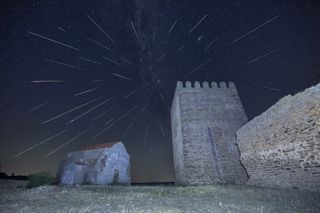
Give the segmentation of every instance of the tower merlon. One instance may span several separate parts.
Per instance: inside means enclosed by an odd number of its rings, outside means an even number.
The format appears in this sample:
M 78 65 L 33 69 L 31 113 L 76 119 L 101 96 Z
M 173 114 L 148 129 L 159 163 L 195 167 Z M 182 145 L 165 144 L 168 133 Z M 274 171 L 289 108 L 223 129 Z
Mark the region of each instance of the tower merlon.
M 214 81 L 210 84 L 206 81 L 205 81 L 201 83 L 199 81 L 195 81 L 192 85 L 192 82 L 191 81 L 181 82 L 183 81 L 178 81 L 176 85 L 176 88 L 191 88 L 200 89 L 217 88 L 227 88 L 232 90 L 236 92 L 237 92 L 236 86 L 234 82 L 230 81 L 227 85 L 227 83 L 223 81 L 218 83 Z

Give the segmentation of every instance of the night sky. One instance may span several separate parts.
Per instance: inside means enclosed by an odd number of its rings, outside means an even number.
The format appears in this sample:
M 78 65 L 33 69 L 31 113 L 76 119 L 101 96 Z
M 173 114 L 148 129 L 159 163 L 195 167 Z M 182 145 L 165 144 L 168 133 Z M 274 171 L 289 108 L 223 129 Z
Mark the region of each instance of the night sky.
M 0 160 L 2 164 L 2 170 L 8 173 L 29 174 L 34 172 L 51 170 L 54 174 L 60 160 L 65 158 L 68 152 L 78 150 L 90 144 L 123 141 L 131 157 L 132 178 L 134 182 L 155 181 L 174 181 L 172 157 L 170 117 L 170 109 L 176 81 L 235 81 L 249 120 L 259 115 L 285 95 L 295 93 L 318 83 L 320 79 L 320 0 L 302 0 L 233 1 L 229 0 L 213 1 L 193 1 L 179 0 L 175 1 L 111 0 L 73 1 L 69 0 L 37 1 L 1 0 L 0 15 L 0 119 Z

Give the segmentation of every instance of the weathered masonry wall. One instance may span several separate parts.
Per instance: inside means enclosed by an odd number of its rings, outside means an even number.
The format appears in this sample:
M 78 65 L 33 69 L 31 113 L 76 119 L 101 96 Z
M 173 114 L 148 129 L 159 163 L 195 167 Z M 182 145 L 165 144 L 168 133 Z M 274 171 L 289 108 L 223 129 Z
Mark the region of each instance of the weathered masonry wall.
M 86 184 L 96 184 L 100 185 L 113 184 L 120 184 L 129 185 L 131 184 L 130 163 L 130 158 L 123 143 L 121 141 L 116 143 L 102 144 L 98 144 L 87 148 L 86 150 L 73 152 L 69 153 L 66 160 L 62 161 L 58 170 L 57 177 L 61 184 L 65 185 Z
M 319 84 L 293 96 L 287 96 L 283 98 L 265 112 L 248 123 L 243 127 L 237 131 L 238 143 L 241 155 L 241 160 L 249 175 L 249 184 L 273 187 L 289 188 L 294 187 L 310 190 L 320 191 L 320 84 Z
M 236 131 L 248 121 L 244 111 L 234 83 L 230 82 L 228 86 L 223 81 L 219 85 L 214 82 L 210 85 L 205 81 L 202 85 L 196 81 L 193 86 L 190 82 L 186 82 L 184 86 L 182 82 L 178 82 L 175 92 L 171 112 L 173 146 L 173 155 L 176 178 L 176 183 L 181 184 L 207 184 L 220 182 L 221 183 L 240 183 L 247 180 L 247 175 L 239 160 L 239 152 L 236 144 Z

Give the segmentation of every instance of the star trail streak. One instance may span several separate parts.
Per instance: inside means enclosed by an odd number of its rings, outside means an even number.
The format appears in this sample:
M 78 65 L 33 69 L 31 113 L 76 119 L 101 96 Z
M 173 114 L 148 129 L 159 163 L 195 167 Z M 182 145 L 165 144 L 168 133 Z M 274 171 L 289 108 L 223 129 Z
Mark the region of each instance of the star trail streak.
M 122 67 L 122 65 L 114 60 L 111 59 L 104 56 L 103 57 L 104 59 L 120 67 Z
M 113 97 L 113 96 L 109 98 L 100 103 L 92 108 L 85 112 L 73 119 L 66 123 L 67 124 L 69 124 L 77 120 L 87 114 L 96 109 L 102 105 L 110 101 Z
M 280 89 L 274 88 L 273 87 L 261 86 L 261 88 L 262 88 L 275 91 L 280 91 Z
M 102 65 L 102 63 L 100 62 L 95 61 L 84 57 L 80 57 L 79 55 L 78 59 L 89 62 L 94 63 L 92 64 Z
M 246 63 L 246 65 L 249 65 L 258 61 L 274 53 L 278 51 L 280 49 L 276 48 L 278 49 L 275 49 L 264 54 Z
M 233 43 L 235 43 L 250 35 L 251 34 L 264 26 L 273 21 L 279 17 L 279 15 L 277 15 L 275 16 L 261 24 L 256 27 L 248 32 L 239 37 L 235 39 L 227 45 L 235 44 Z
M 175 21 L 172 25 L 168 32 L 167 31 L 167 35 L 169 35 L 175 26 L 177 24 L 178 20 L 175 20 Z
M 65 81 L 61 80 L 32 80 L 34 81 L 30 81 L 30 83 L 62 83 Z
M 87 37 L 87 41 L 88 40 L 101 47 L 113 53 L 115 53 L 112 49 L 100 43 L 89 37 Z
M 73 69 L 86 70 L 83 68 L 72 65 L 57 61 L 49 59 L 45 59 L 46 62 L 52 63 L 65 66 Z
M 115 41 L 109 36 L 110 35 L 106 33 L 93 19 L 88 15 L 86 16 L 101 30 L 112 43 Z
M 28 31 L 29 34 L 33 35 L 38 37 L 52 42 L 58 44 L 62 46 L 67 47 L 74 50 L 79 51 L 80 51 L 80 49 L 66 44 L 53 39 L 51 39 L 45 36 L 43 36 L 39 34 L 35 33 L 31 31 Z
M 115 76 L 126 80 L 132 81 L 134 80 L 123 75 L 118 74 L 118 73 L 111 72 L 109 73 Z
M 92 121 L 96 120 L 100 118 L 104 115 L 111 111 L 112 109 L 113 111 L 113 107 L 112 107 L 108 109 L 102 113 L 90 120 Z
M 99 99 L 100 98 L 96 98 L 81 105 L 71 109 L 52 118 L 49 119 L 41 123 L 45 124 L 50 122 L 65 115 L 78 109 L 90 104 L 91 103 Z
M 216 42 L 217 38 L 214 38 L 204 49 L 205 52 L 207 50 Z
M 137 90 L 138 89 L 135 89 L 129 93 L 122 98 L 125 99 L 129 97 L 134 94 Z
M 201 64 L 197 67 L 193 69 L 193 70 L 186 75 L 185 75 L 184 79 L 185 78 L 189 76 L 200 69 L 211 61 L 211 59 L 209 59 L 207 60 Z
M 133 125 L 138 119 L 138 116 L 136 116 L 130 123 L 126 129 L 125 130 L 122 136 L 123 139 L 124 137 L 129 131 Z
M 31 112 L 36 110 L 49 104 L 51 102 L 46 102 L 42 104 L 33 108 L 30 109 L 26 112 Z
M 156 61 L 155 63 L 157 63 L 161 61 L 165 56 L 165 54 L 162 54 Z
M 45 155 L 44 158 L 46 158 L 58 151 L 60 149 L 71 143 L 86 133 L 91 129 L 93 128 L 91 127 L 89 127 L 89 128 L 83 131 L 74 137 L 69 140 L 65 143 L 53 150 Z
M 205 18 L 206 20 L 207 14 L 201 18 L 199 22 L 197 22 L 197 24 L 189 31 L 187 35 L 190 35 L 201 23 Z
M 121 59 L 129 64 L 132 64 L 132 62 L 127 59 L 122 57 Z
M 59 26 L 57 26 L 57 28 L 64 32 L 66 32 L 66 30 Z
M 131 25 L 135 35 L 138 40 L 138 35 L 133 22 L 131 20 Z
M 138 106 L 137 104 L 136 106 L 131 109 L 126 113 L 120 117 L 116 120 L 114 121 L 108 126 L 93 137 L 93 139 L 94 139 L 101 135 L 105 132 L 112 127 L 121 120 L 135 110 Z
M 22 151 L 14 156 L 15 158 L 35 148 L 55 138 L 61 135 L 67 131 L 69 130 L 67 129 L 66 129 L 62 131 L 42 141 Z
M 112 118 L 110 119 L 106 122 L 105 122 L 104 126 L 105 124 L 105 126 L 109 124 L 113 121 L 114 121 L 115 118 Z
M 166 135 L 163 128 L 162 127 L 162 126 L 159 122 L 158 126 L 159 124 L 159 128 L 160 128 L 163 135 L 163 136 L 167 136 Z
M 144 114 L 142 113 L 148 108 L 149 104 L 148 102 L 142 109 L 140 112 L 140 114 Z
M 92 88 L 94 89 L 89 89 L 76 94 L 73 96 L 78 96 L 92 92 L 98 89 L 99 88 Z

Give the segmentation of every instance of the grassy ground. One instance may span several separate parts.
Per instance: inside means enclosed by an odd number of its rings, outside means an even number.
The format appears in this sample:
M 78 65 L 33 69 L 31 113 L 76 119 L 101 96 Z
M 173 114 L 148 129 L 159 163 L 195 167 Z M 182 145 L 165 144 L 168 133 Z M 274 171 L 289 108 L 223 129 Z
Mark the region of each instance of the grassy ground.
M 92 186 L 77 186 L 73 187 L 57 186 L 42 186 L 31 189 L 22 188 L 27 182 L 15 181 L 0 181 L 0 212 L 77 212 L 166 212 L 172 212 L 176 213 L 183 212 L 270 212 L 320 212 L 320 193 L 315 193 L 296 190 L 281 190 L 267 189 L 243 186 L 226 185 L 228 186 L 219 185 L 195 187 L 153 186 L 133 186 L 129 187 L 121 186 L 110 186 L 106 187 Z

